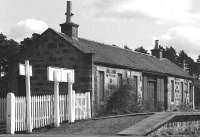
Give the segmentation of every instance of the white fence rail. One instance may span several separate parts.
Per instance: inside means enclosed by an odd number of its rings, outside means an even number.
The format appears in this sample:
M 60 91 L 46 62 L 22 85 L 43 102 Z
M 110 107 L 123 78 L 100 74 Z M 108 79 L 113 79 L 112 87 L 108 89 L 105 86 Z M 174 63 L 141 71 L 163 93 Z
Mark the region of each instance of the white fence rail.
M 38 128 L 44 127 L 48 125 L 50 125 L 54 123 L 54 96 L 52 95 L 45 95 L 43 96 L 32 96 L 31 99 L 31 111 L 32 125 L 33 129 Z M 75 120 L 80 120 L 92 118 L 91 117 L 90 95 L 90 93 L 89 92 L 87 93 L 80 93 L 74 94 L 74 100 L 75 99 L 74 103 L 75 111 Z M 25 131 L 27 130 L 26 119 L 26 98 L 24 97 L 16 97 L 15 100 L 15 131 Z M 68 111 L 69 113 L 68 106 L 68 95 L 60 95 L 59 98 L 60 121 L 60 123 L 61 123 L 68 120 Z M 1 106 L 1 102 L 7 102 L 5 98 L 3 101 L 0 100 L 0 104 Z
M 0 98 L 0 122 L 5 122 L 6 120 L 6 98 Z

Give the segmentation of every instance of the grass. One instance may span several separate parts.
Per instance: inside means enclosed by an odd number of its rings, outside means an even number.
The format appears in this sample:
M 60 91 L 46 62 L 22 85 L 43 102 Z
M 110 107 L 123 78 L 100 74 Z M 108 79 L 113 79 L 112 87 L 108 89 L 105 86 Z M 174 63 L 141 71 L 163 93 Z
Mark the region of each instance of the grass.
M 79 121 L 72 124 L 67 123 L 63 124 L 58 128 L 45 128 L 37 130 L 36 131 L 35 133 L 50 135 L 63 134 L 87 136 L 90 135 L 116 135 L 116 133 L 120 132 L 120 131 L 129 127 L 149 116 L 150 115 L 139 115 L 137 116 L 128 116 L 115 118 L 101 119 L 95 120 Z

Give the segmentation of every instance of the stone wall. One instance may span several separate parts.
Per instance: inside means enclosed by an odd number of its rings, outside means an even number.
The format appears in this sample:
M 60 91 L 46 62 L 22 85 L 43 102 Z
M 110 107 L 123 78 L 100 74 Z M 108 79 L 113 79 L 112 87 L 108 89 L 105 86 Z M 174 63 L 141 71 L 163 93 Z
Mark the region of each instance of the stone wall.
M 92 56 L 88 54 L 84 54 L 69 43 L 68 43 L 59 36 L 50 30 L 49 30 L 43 34 L 37 41 L 35 41 L 33 45 L 28 48 L 28 51 L 24 51 L 24 52 L 20 57 L 19 62 L 24 63 L 24 59 L 29 59 L 31 66 L 32 64 L 33 71 L 33 75 L 31 78 L 31 94 L 33 95 L 48 94 L 53 94 L 53 86 L 54 86 L 53 82 L 47 81 L 47 67 L 49 66 L 65 68 L 74 69 L 75 71 L 75 82 L 73 86 L 73 89 L 77 92 L 82 92 L 91 91 L 92 89 Z M 23 86 L 24 76 L 18 76 L 18 64 L 17 62 L 13 71 L 15 71 L 12 76 L 13 81 L 16 81 L 11 84 L 10 83 L 10 87 L 14 92 L 15 90 L 17 95 L 25 95 L 25 91 L 23 89 L 25 88 L 20 88 L 18 87 Z M 60 83 L 60 93 L 67 93 L 67 83 Z M 19 81 L 20 77 L 21 77 L 20 83 Z M 14 84 L 14 83 L 18 83 L 19 84 Z M 18 90 L 21 89 L 20 91 Z
M 117 84 L 117 76 L 118 74 L 122 74 L 122 82 L 125 82 L 127 78 L 133 78 L 133 76 L 137 76 L 138 86 L 137 84 L 138 93 L 137 91 L 138 99 L 139 100 L 143 99 L 142 98 L 142 72 L 139 72 L 126 69 L 122 69 L 111 67 L 107 67 L 99 65 L 95 65 L 93 68 L 94 83 L 93 98 L 93 109 L 95 109 L 95 112 L 98 113 L 99 111 L 103 111 L 103 109 L 105 109 L 107 101 L 109 98 L 119 87 Z M 101 93 L 98 93 L 98 72 L 100 71 L 104 72 L 104 80 L 105 78 L 104 85 L 104 90 L 106 98 L 103 102 L 98 102 L 99 94 Z
M 178 78 L 172 77 L 168 77 L 168 87 L 167 85 L 168 91 L 168 109 L 170 110 L 177 109 L 177 105 L 178 106 L 182 104 L 188 104 L 186 105 L 190 104 L 193 105 L 193 100 L 190 99 L 190 84 L 192 84 L 192 81 L 190 80 Z M 171 97 L 172 97 L 172 82 L 171 84 L 172 80 L 174 83 L 174 102 Z M 180 83 L 183 83 L 183 92 L 182 89 L 182 84 Z M 192 89 L 192 93 L 194 91 L 193 87 Z M 193 96 L 192 94 L 191 96 Z

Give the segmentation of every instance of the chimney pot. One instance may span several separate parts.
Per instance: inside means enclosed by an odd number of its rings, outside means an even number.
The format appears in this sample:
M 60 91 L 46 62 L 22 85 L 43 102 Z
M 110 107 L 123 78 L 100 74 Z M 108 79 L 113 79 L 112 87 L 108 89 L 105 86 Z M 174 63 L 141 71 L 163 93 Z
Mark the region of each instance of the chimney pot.
M 72 7 L 72 3 L 71 1 L 67 1 L 67 7 L 65 15 L 66 15 L 66 22 L 62 24 L 60 24 L 61 28 L 61 32 L 69 36 L 69 37 L 76 38 L 74 39 L 78 38 L 78 29 L 79 25 L 72 22 L 71 21 L 71 16 L 75 15 L 72 13 L 71 12 Z
M 155 40 L 155 49 L 158 49 L 159 47 L 159 40 Z
M 159 42 L 159 40 L 155 40 L 155 45 L 154 49 L 151 50 L 152 55 L 160 59 L 163 58 L 163 51 L 160 47 Z

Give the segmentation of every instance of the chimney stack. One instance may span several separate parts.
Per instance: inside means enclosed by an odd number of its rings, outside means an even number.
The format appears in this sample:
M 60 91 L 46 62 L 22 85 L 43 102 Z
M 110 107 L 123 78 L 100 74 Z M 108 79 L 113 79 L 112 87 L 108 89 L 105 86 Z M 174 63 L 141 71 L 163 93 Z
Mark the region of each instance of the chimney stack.
M 159 40 L 155 40 L 155 49 L 158 49 L 159 47 Z
M 160 49 L 159 42 L 159 40 L 155 40 L 155 44 L 154 49 L 151 50 L 152 55 L 160 59 L 163 58 L 163 51 L 164 50 Z
M 71 13 L 71 9 L 72 5 L 71 1 L 67 1 L 67 7 L 65 15 L 66 15 L 66 23 L 72 22 L 71 21 L 71 16 L 74 14 Z
M 73 38 L 77 39 L 78 37 L 78 29 L 79 25 L 72 22 L 71 23 L 71 18 L 74 14 L 71 12 L 72 8 L 72 3 L 71 1 L 67 1 L 67 7 L 65 15 L 66 15 L 66 22 L 62 24 L 60 24 L 61 28 L 61 32 L 72 38 Z
M 189 72 L 188 63 L 187 65 L 185 58 L 183 61 L 182 67 L 183 65 L 183 69 L 187 72 Z

